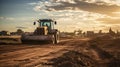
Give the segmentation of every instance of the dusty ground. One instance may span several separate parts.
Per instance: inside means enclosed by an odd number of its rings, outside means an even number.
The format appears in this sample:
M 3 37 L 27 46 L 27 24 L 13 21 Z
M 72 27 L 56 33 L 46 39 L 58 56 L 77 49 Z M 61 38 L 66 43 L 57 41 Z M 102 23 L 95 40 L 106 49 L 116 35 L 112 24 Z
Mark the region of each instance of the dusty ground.
M 107 38 L 103 37 L 99 37 L 91 39 L 91 40 L 87 38 L 83 38 L 71 39 L 61 40 L 61 42 L 60 43 L 56 45 L 52 44 L 19 44 L 6 44 L 8 45 L 1 44 L 0 47 L 0 67 L 120 67 L 120 49 L 119 51 L 120 45 L 120 39 L 114 39 L 108 36 L 105 37 Z

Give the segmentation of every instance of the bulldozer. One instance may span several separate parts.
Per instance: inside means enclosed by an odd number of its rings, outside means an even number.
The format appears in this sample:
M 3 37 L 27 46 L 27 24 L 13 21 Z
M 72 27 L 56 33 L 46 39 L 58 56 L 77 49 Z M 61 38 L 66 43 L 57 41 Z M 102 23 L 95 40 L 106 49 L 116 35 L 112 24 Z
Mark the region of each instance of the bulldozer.
M 24 33 L 21 37 L 21 42 L 24 43 L 37 42 L 43 42 L 41 41 L 52 42 L 54 44 L 60 43 L 59 42 L 59 33 L 58 29 L 55 29 L 55 25 L 58 23 L 52 19 L 40 19 L 37 21 L 39 25 L 38 26 L 35 30 L 34 32 L 30 33 Z M 36 22 L 34 22 L 33 25 L 36 25 Z

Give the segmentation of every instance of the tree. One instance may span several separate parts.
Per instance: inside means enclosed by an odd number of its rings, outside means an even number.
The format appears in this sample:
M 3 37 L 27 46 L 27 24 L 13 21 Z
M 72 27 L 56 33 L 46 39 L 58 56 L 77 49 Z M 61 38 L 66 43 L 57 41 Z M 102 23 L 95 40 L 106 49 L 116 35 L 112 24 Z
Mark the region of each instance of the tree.
M 109 30 L 109 34 L 113 36 L 116 34 L 114 33 L 116 32 L 112 31 L 111 27 Z
M 25 32 L 20 29 L 17 29 L 17 32 L 15 32 L 19 35 L 23 34 Z
M 82 34 L 82 30 L 79 29 L 78 32 L 79 35 Z
M 102 30 L 99 30 L 99 34 L 102 34 Z

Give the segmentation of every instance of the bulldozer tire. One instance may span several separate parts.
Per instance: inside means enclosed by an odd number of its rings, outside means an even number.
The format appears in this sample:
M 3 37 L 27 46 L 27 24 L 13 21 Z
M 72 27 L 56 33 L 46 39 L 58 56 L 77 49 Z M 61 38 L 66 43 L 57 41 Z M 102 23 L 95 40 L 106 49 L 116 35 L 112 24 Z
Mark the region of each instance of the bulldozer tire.
M 55 36 L 55 42 L 54 40 L 55 44 L 59 43 L 57 41 L 57 34 L 53 35 Z
M 30 42 L 29 41 L 23 40 L 21 40 L 22 44 L 26 44 Z
M 53 44 L 58 44 L 59 40 L 59 34 L 57 33 L 55 33 L 53 37 Z

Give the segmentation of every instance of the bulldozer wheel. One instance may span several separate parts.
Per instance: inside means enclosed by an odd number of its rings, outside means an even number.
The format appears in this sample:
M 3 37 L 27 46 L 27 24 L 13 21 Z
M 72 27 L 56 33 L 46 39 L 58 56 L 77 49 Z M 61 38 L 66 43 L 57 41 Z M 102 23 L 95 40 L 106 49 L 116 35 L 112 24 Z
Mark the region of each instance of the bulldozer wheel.
M 59 34 L 57 33 L 55 33 L 53 37 L 53 44 L 57 44 L 59 41 Z
M 29 41 L 21 40 L 22 44 L 26 44 L 30 42 Z
M 55 44 L 59 43 L 57 41 L 57 34 L 53 35 L 55 36 L 55 42 L 54 40 Z

